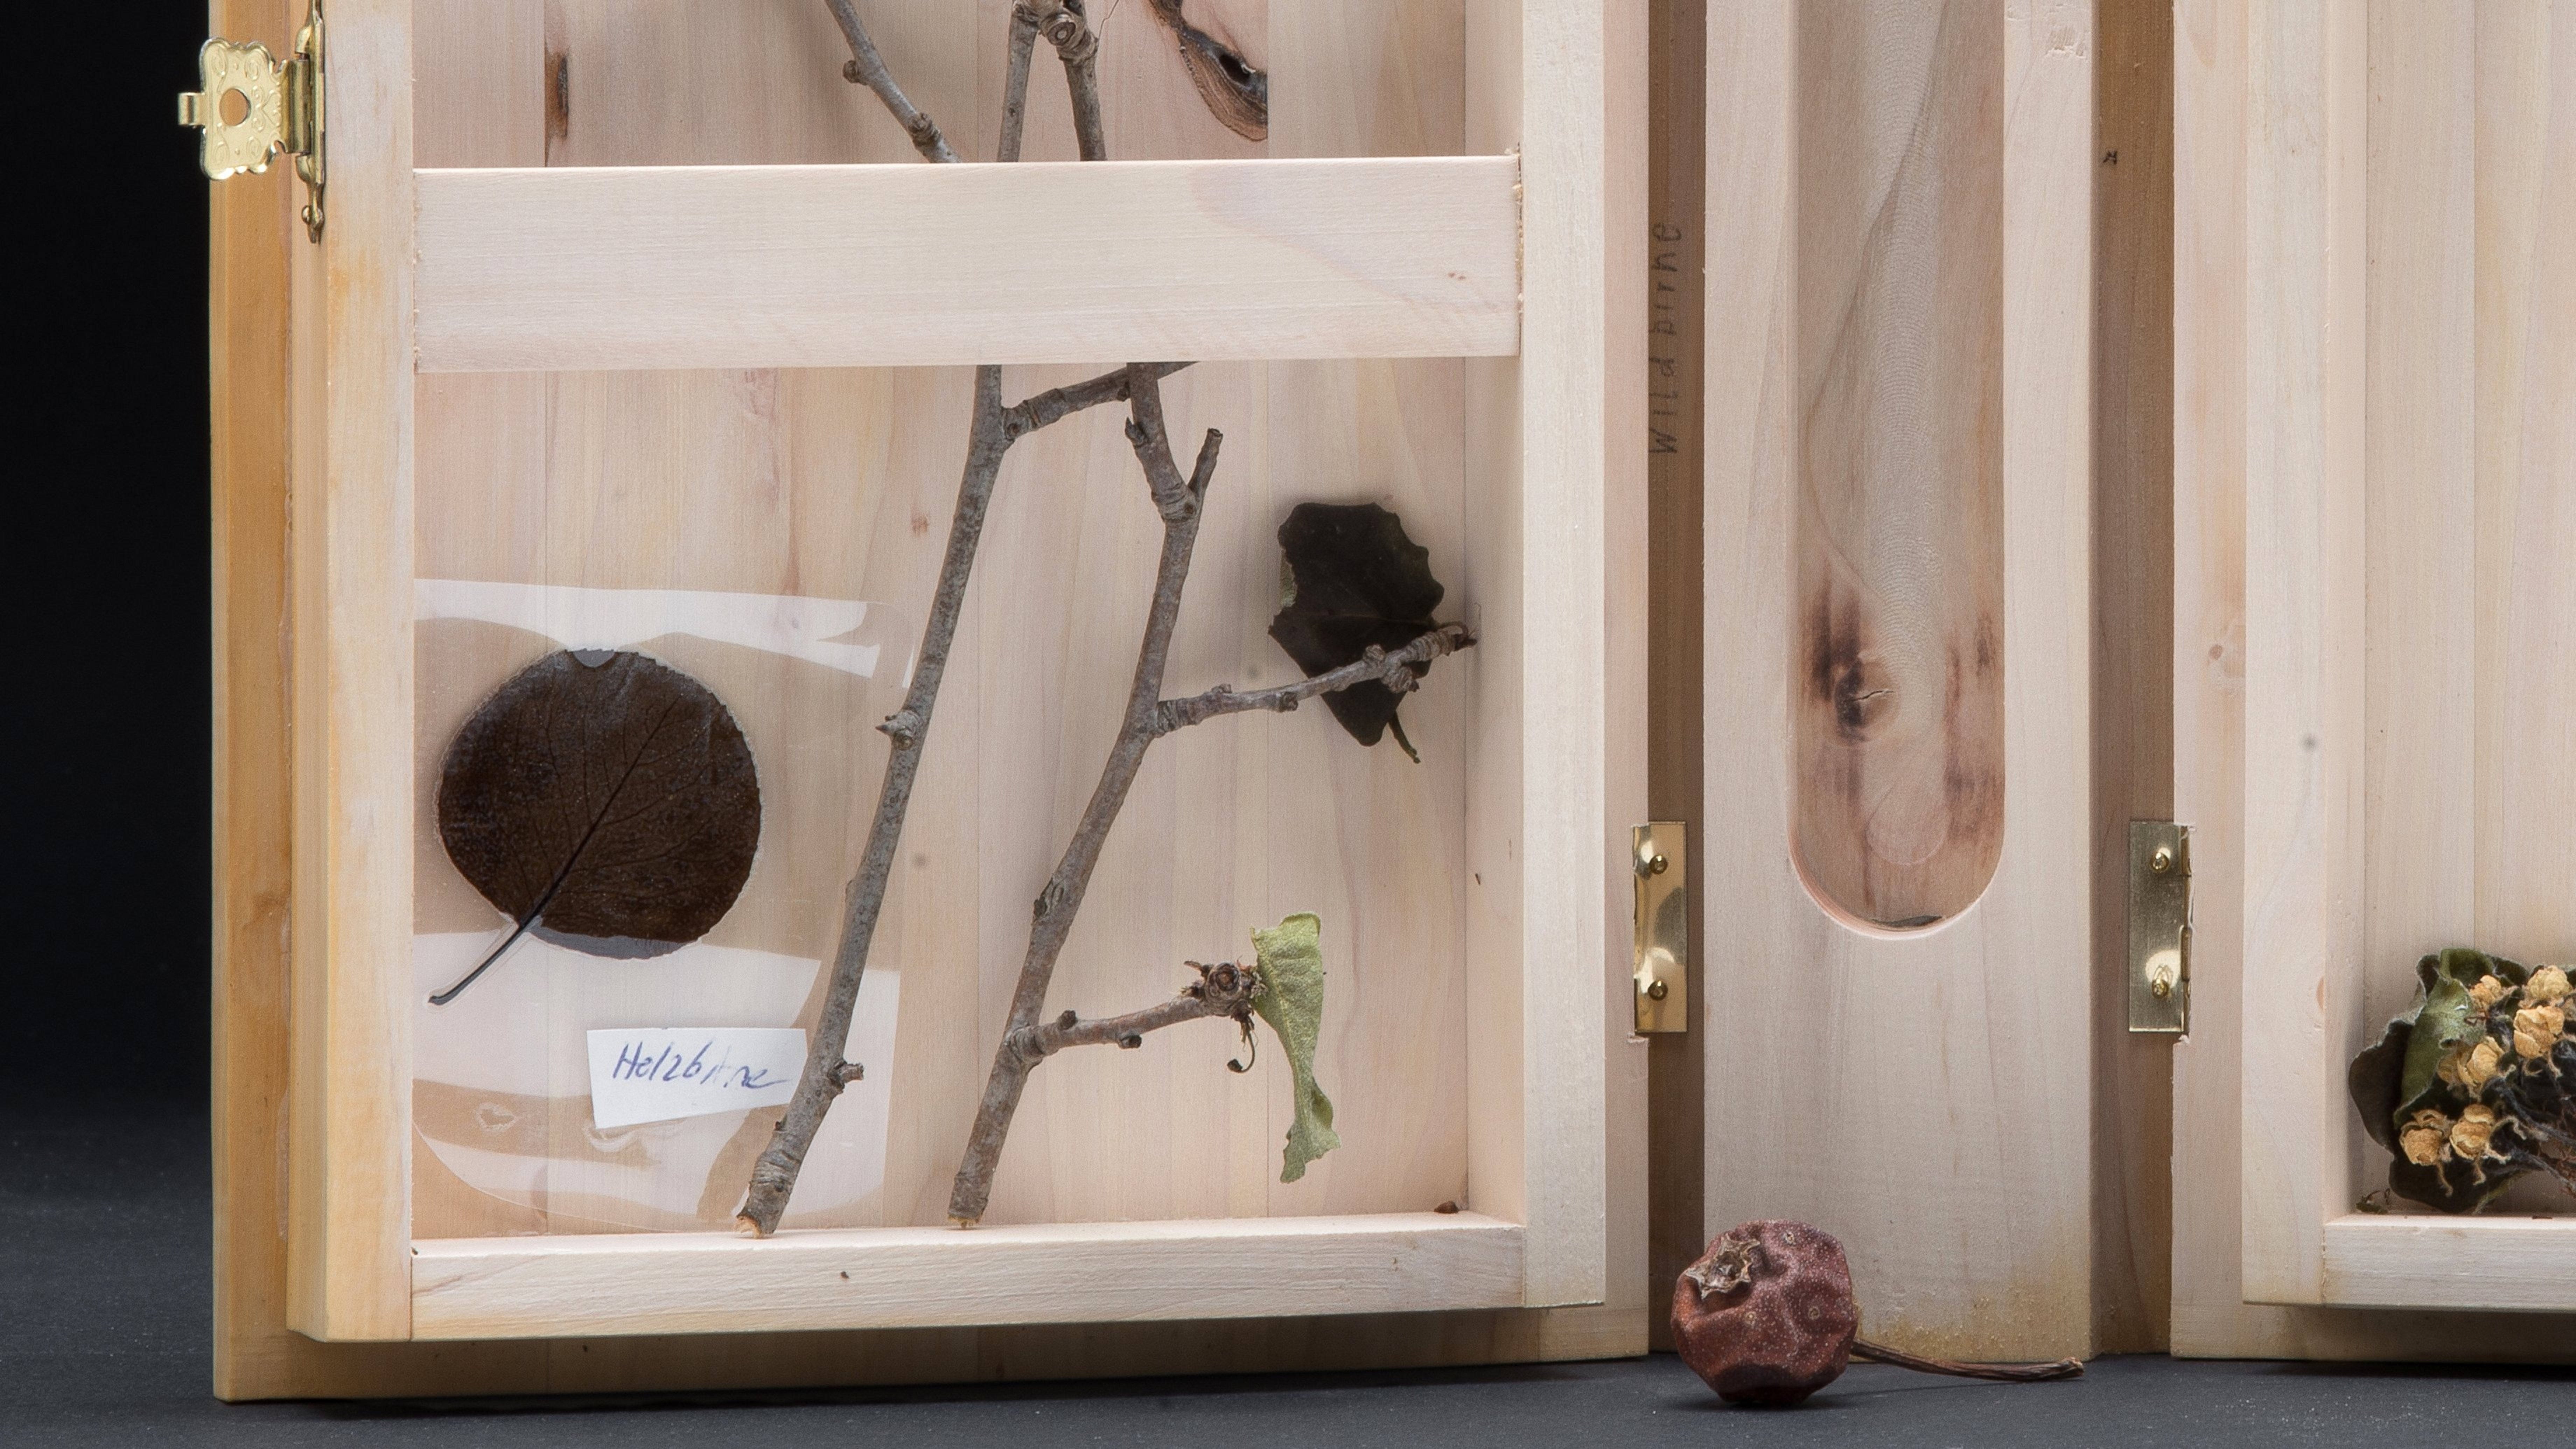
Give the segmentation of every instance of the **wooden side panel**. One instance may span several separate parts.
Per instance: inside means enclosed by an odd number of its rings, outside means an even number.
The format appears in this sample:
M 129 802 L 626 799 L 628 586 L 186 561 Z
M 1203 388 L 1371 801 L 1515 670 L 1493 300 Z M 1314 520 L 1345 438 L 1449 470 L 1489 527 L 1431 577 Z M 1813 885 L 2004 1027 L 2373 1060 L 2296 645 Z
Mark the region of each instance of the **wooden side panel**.
M 2246 695 L 2244 1016 L 2274 1047 L 2244 1059 L 2244 1286 L 2249 1299 L 2316 1302 L 2323 1222 L 2353 1177 L 2349 1112 L 2340 1098 L 2342 1044 L 2357 1038 L 2361 1009 L 2351 965 L 2363 951 L 2355 869 L 2361 860 L 2361 354 L 2344 340 L 2362 334 L 2365 14 L 2325 0 L 2261 0 L 2248 14 L 2248 121 L 2246 171 Z
M 1601 1302 L 1606 1288 L 1607 1142 L 1598 1128 L 1607 1085 L 1597 1017 L 1615 961 L 1607 917 L 1611 863 L 1628 858 L 1624 829 L 1613 829 L 1612 763 L 1627 809 L 1641 804 L 1642 676 L 1631 655 L 1612 656 L 1608 616 L 1615 597 L 1632 610 L 1642 473 L 1630 443 L 1613 424 L 1615 402 L 1640 403 L 1633 263 L 1640 174 L 1633 126 L 1611 124 L 1611 87 L 1640 81 L 1623 47 L 1611 0 L 1553 0 L 1523 6 L 1522 69 L 1524 208 L 1523 344 L 1520 359 L 1522 584 L 1517 615 L 1493 624 L 1521 640 L 1518 680 L 1502 692 L 1520 712 L 1517 854 L 1521 902 L 1523 1219 L 1530 1228 L 1527 1301 L 1538 1304 Z M 1613 719 L 1637 731 L 1614 757 L 1609 744 Z
M 2175 1065 L 2174 1348 L 2195 1355 L 2561 1360 L 2576 1355 L 2576 1320 L 2254 1306 L 2246 1298 L 2417 1308 L 2550 1308 L 2570 1301 L 2556 1267 L 2567 1221 L 2353 1217 L 2349 1204 L 2382 1180 L 2382 1153 L 2364 1140 L 2343 1089 L 2344 1062 L 2410 994 L 2416 954 L 2466 940 L 2536 960 L 2576 953 L 2565 919 L 2569 826 L 2562 727 L 2551 759 L 2517 758 L 2507 787 L 2487 772 L 2522 722 L 2502 691 L 2562 692 L 2575 674 L 2563 649 L 2521 656 L 2506 637 L 2567 638 L 2576 602 L 2531 567 L 2523 533 L 2569 537 L 2564 463 L 2576 450 L 2564 361 L 2572 292 L 2530 220 L 2569 203 L 2567 93 L 2575 6 L 2550 0 L 2526 6 L 2258 8 L 2188 3 L 2177 10 L 2177 811 L 2196 831 L 2195 1014 Z M 2543 1213 L 2559 1205 L 2546 1193 L 2516 1199 Z
M 1654 658 L 1648 681 L 1649 815 L 1687 823 L 1693 839 L 1705 839 L 1703 772 L 1702 441 L 1705 244 L 1707 7 L 1696 0 L 1655 0 L 1648 8 L 1651 111 L 1646 433 L 1649 503 L 1646 619 Z M 1673 1280 L 1703 1251 L 1704 1038 L 1698 1030 L 1649 1036 L 1650 1256 L 1647 1290 L 1655 1347 L 1672 1348 L 1668 1302 Z M 1689 854 L 1690 941 L 1706 944 L 1702 851 Z M 1705 947 L 1686 963 L 1689 1000 L 1701 1000 L 1706 985 Z
M 213 668 L 211 1054 L 215 1393 L 231 1398 L 262 1380 L 304 1341 L 287 1329 L 286 1186 L 290 903 L 293 897 L 287 656 L 289 240 L 295 221 L 290 187 L 215 186 L 210 193 L 210 355 Z M 212 33 L 263 42 L 280 52 L 290 34 L 282 7 L 268 0 L 218 0 L 209 8 Z
M 407 1005 L 410 750 L 409 595 L 413 443 L 411 57 L 409 0 L 356 0 L 330 12 L 327 65 L 344 80 L 331 98 L 329 144 L 335 166 L 322 239 L 295 250 L 290 499 L 294 893 L 291 930 L 296 1050 L 290 1085 L 290 1315 L 299 1330 L 350 1338 L 398 1338 L 408 1335 L 408 1054 L 401 1024 Z
M 2093 1099 L 2095 1349 L 2102 1353 L 2162 1351 L 2168 1344 L 2170 1299 L 2172 1037 L 2127 1032 L 2127 822 L 2173 818 L 2173 785 L 2173 144 L 2172 10 L 2164 3 L 2112 3 L 2096 7 L 2094 318 L 2094 605 L 2092 809 L 2094 954 Z
M 2479 937 L 2538 961 L 2576 958 L 2576 762 L 2566 744 L 2576 729 L 2576 501 L 2576 232 L 2576 0 L 2519 0 L 2477 8 L 2475 47 L 2475 221 L 2476 699 L 2476 918 Z
M 1820 902 L 1793 861 L 1793 691 L 1807 684 L 1789 562 L 1805 475 L 1811 358 L 1801 356 L 1796 221 L 1808 158 L 1791 144 L 1801 100 L 1796 7 L 1777 3 L 1715 7 L 1710 14 L 1707 448 L 1707 916 L 1727 924 L 1708 966 L 1707 1222 L 1712 1232 L 1754 1215 L 1806 1217 L 1842 1237 L 1869 1292 L 1867 1334 L 1920 1349 L 1985 1357 L 2083 1353 L 2093 1343 L 2089 742 L 2090 357 L 2092 39 L 2090 6 L 2045 4 L 2010 11 L 1990 52 L 1973 58 L 2000 76 L 1999 145 L 2001 600 L 2004 777 L 2001 857 L 1976 901 L 1930 929 L 1898 932 L 1861 924 Z

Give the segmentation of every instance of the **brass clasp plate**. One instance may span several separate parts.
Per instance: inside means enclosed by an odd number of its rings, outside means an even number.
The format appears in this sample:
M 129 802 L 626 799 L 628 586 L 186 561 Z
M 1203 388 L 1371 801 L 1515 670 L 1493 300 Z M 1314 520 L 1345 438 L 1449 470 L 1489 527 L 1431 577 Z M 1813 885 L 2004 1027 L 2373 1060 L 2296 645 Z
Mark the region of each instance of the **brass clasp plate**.
M 1687 1031 L 1689 1015 L 1687 976 L 1688 953 L 1687 832 L 1682 822 L 1656 822 L 1633 828 L 1632 841 L 1635 877 L 1633 990 L 1635 1030 L 1641 1034 Z
M 179 96 L 179 123 L 201 129 L 201 166 L 210 179 L 220 181 L 242 173 L 264 173 L 280 152 L 291 154 L 310 195 L 302 213 L 310 237 L 318 242 L 323 223 L 324 171 L 323 31 L 320 0 L 311 0 L 306 23 L 298 33 L 293 57 L 281 63 L 263 44 L 209 39 L 200 50 L 201 90 Z
M 2129 828 L 2128 899 L 2128 1030 L 2133 1033 L 2179 1034 L 2188 1030 L 2191 924 L 2189 828 L 2168 821 L 2131 821 Z

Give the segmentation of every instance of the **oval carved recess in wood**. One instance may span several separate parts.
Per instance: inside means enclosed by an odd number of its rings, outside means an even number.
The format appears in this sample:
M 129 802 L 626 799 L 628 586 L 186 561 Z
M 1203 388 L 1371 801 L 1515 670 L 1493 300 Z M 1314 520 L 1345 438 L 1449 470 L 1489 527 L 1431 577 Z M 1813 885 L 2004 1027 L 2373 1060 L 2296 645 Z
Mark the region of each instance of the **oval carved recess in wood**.
M 1952 0 L 1942 5 L 1798 7 L 1797 269 L 1795 335 L 1799 414 L 1792 716 L 1796 769 L 1793 838 L 1800 871 L 1823 903 L 1874 926 L 1916 928 L 1958 914 L 1982 892 L 1999 858 L 2003 822 L 2002 159 L 2003 6 L 2000 0 Z

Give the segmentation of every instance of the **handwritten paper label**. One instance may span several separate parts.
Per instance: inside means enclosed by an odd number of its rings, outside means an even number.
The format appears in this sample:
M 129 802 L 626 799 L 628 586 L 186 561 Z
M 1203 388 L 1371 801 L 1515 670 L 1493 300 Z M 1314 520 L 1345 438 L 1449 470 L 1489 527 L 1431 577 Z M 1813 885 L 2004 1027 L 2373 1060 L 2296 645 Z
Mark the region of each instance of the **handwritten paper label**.
M 786 1104 L 792 1098 L 806 1057 L 805 1033 L 798 1028 L 633 1028 L 588 1031 L 587 1042 L 594 1126 L 608 1128 Z

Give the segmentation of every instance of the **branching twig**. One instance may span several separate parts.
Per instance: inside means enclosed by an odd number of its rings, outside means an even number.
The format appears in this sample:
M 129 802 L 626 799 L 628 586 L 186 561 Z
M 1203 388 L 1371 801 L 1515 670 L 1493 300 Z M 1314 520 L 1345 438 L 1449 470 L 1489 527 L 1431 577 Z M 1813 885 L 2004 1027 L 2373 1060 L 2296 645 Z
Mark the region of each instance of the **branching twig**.
M 1354 663 L 1282 686 L 1242 693 L 1224 684 L 1195 696 L 1164 700 L 1159 706 L 1158 733 L 1167 733 L 1223 715 L 1258 710 L 1290 712 L 1307 699 L 1374 681 L 1400 694 L 1419 687 L 1414 667 L 1474 645 L 1476 636 L 1462 623 L 1443 624 L 1391 653 L 1372 645 Z
M 1183 365 L 1166 364 L 1141 370 L 1126 368 L 1005 407 L 1000 403 L 1000 368 L 977 368 L 973 431 L 946 552 L 911 682 L 901 709 L 878 726 L 893 743 L 861 863 L 846 892 L 844 922 L 821 1015 L 817 1020 L 801 1085 L 756 1165 L 739 1220 L 763 1237 L 775 1230 L 824 1114 L 851 1078 L 845 1058 L 855 1007 L 944 671 L 962 614 L 969 576 L 1003 458 L 1015 440 L 1085 408 L 1124 399 L 1139 374 L 1158 380 Z
M 999 366 L 977 367 L 968 453 L 943 563 L 911 681 L 902 707 L 879 727 L 893 743 L 861 862 L 846 891 L 842 931 L 800 1085 L 754 1167 L 738 1221 L 763 1237 L 775 1232 L 824 1115 L 860 1069 L 846 1060 L 849 1031 L 942 678 L 957 631 L 981 531 L 1004 457 L 1016 440 L 1087 407 L 1130 399 L 1140 381 L 1151 387 L 1187 363 L 1134 365 L 1004 407 Z M 926 160 L 949 163 L 958 159 L 933 120 L 913 106 L 887 71 L 851 0 L 826 0 L 852 49 L 849 77 L 869 87 L 907 131 Z M 1065 56 L 1068 73 L 1090 75 L 1095 45 L 1076 8 L 1069 26 L 1053 11 L 1026 3 L 1032 33 L 1044 32 Z M 1002 159 L 1017 159 L 1028 65 L 1013 66 L 1006 95 Z M 1089 135 L 1100 134 L 1096 83 L 1074 95 L 1078 122 L 1088 112 Z M 1029 49 L 1015 14 L 1014 53 Z
M 1012 162 L 1019 160 L 1025 124 L 1027 88 L 1041 17 L 1027 2 L 1014 6 L 1009 37 L 1005 97 L 997 161 Z
M 1014 1044 L 1038 1024 L 1055 966 L 1111 828 L 1152 744 L 1162 733 L 1161 684 L 1203 510 L 1201 506 L 1221 446 L 1221 434 L 1209 430 L 1191 477 L 1182 483 L 1171 453 L 1153 367 L 1131 367 L 1129 436 L 1165 524 L 1164 544 L 1124 720 L 1094 792 L 1057 867 L 1035 903 L 1031 934 L 1004 1035 L 951 1193 L 950 1218 L 963 1227 L 978 1222 L 990 1198 L 992 1175 L 1030 1070 L 1042 1057 L 1029 1057 Z
M 1166 531 L 1122 729 L 1065 853 L 1039 896 L 1012 1010 L 951 1196 L 951 1219 L 971 1227 L 989 1203 L 992 1176 L 1030 1070 L 1058 1050 L 1088 1044 L 1139 1045 L 1146 1031 L 1220 1015 L 1247 1025 L 1260 974 L 1240 966 L 1197 967 L 1202 979 L 1168 1002 L 1127 1015 L 1086 1022 L 1069 1010 L 1051 1022 L 1039 1021 L 1053 972 L 1108 835 L 1153 741 L 1191 723 L 1251 709 L 1289 710 L 1308 697 L 1372 680 L 1406 692 L 1429 661 L 1475 642 L 1464 625 L 1440 626 L 1391 653 L 1374 648 L 1353 665 L 1276 689 L 1243 693 L 1224 687 L 1185 699 L 1163 700 L 1160 691 L 1221 434 L 1210 429 L 1186 478 L 1173 458 L 1158 385 L 1188 363 L 1140 363 L 1004 407 L 998 367 L 978 367 L 970 444 L 955 517 L 920 652 L 903 707 L 879 726 L 894 743 L 865 849 L 847 894 L 843 930 L 803 1078 L 757 1165 L 739 1217 L 745 1227 L 764 1236 L 775 1230 L 825 1112 L 861 1069 L 846 1059 L 847 1038 L 899 838 L 1001 463 L 1012 442 L 1084 408 L 1122 399 L 1131 406 L 1127 433 Z M 1034 37 L 1044 35 L 1065 66 L 1080 152 L 1087 161 L 1107 157 L 1095 62 L 1099 46 L 1078 0 L 1019 0 L 1013 12 L 999 156 L 1014 161 L 1020 153 Z M 827 0 L 851 45 L 850 79 L 869 85 L 931 161 L 957 160 L 934 122 L 911 105 L 885 69 L 850 0 Z
M 853 83 L 865 85 L 878 96 L 926 160 L 951 164 L 959 159 L 932 118 L 915 107 L 894 80 L 855 10 L 854 0 L 826 0 L 852 50 L 852 59 L 844 68 L 844 76 Z
M 1066 74 L 1079 155 L 1084 162 L 1108 159 L 1102 107 L 1097 78 L 1098 37 L 1088 26 L 1082 0 L 1020 0 L 1016 11 L 1032 12 L 1044 36 L 1057 52 Z
M 1114 1044 L 1129 1050 L 1141 1046 L 1144 1033 L 1192 1020 L 1221 1017 L 1248 1024 L 1252 1000 L 1262 990 L 1259 973 L 1231 962 L 1210 966 L 1190 962 L 1201 978 L 1170 1000 L 1146 1009 L 1116 1017 L 1082 1020 L 1070 1009 L 1050 1022 L 1006 1035 L 1002 1049 L 1032 1067 L 1048 1056 L 1071 1046 Z

